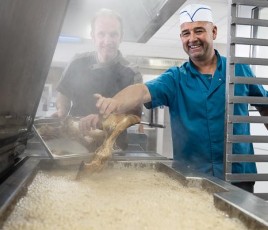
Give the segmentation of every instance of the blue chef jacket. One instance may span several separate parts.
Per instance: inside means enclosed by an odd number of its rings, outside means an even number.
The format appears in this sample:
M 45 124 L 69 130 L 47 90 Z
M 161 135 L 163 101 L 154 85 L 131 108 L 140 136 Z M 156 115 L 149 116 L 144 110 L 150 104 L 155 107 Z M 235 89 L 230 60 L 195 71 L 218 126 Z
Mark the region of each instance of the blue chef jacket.
M 219 178 L 223 178 L 224 131 L 225 111 L 225 94 L 226 72 L 226 58 L 219 55 L 219 53 L 215 50 L 217 57 L 217 68 L 213 77 L 208 75 L 200 74 L 191 61 L 185 63 L 180 67 L 172 67 L 155 79 L 146 83 L 151 95 L 152 99 L 151 103 L 144 105 L 148 108 L 154 108 L 163 105 L 169 107 L 171 125 L 172 129 L 173 149 L 174 160 L 182 160 L 201 172 L 208 173 Z M 268 92 L 260 85 L 237 84 L 235 87 L 235 95 L 240 96 L 268 96 Z M 255 163 L 235 163 L 233 166 L 233 173 L 256 173 L 256 167 Z M 237 143 L 233 145 L 233 153 L 238 154 L 254 154 L 252 143 Z M 255 77 L 248 65 L 242 64 L 237 64 L 235 68 L 236 76 Z M 234 134 L 241 135 L 248 135 L 250 131 L 249 123 L 239 123 L 234 125 Z M 234 115 L 248 115 L 248 104 L 235 104 L 234 111 Z

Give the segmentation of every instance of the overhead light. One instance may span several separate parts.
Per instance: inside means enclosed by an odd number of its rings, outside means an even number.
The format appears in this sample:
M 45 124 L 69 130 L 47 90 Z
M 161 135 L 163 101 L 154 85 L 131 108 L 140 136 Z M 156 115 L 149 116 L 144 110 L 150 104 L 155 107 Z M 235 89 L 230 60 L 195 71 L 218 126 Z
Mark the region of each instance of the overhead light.
M 79 37 L 69 36 L 61 36 L 63 35 L 59 36 L 58 41 L 60 43 L 81 43 L 82 41 L 83 40 Z

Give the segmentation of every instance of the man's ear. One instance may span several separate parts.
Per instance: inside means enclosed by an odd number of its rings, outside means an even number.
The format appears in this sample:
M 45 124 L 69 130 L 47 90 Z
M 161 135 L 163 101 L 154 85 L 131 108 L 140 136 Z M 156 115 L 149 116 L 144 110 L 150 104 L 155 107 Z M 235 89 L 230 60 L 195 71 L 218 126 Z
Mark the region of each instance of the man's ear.
M 213 28 L 213 32 L 212 30 L 213 34 L 213 40 L 215 40 L 217 36 L 217 26 L 214 25 Z
M 214 25 L 212 31 L 213 35 L 213 39 L 214 41 L 217 37 L 218 30 L 217 26 Z

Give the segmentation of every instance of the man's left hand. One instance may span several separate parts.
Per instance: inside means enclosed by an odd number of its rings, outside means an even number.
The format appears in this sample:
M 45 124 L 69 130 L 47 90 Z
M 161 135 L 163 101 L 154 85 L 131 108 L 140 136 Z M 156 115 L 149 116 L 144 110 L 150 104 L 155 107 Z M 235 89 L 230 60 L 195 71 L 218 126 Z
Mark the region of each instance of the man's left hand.
M 87 132 L 93 129 L 93 130 L 98 128 L 99 122 L 100 118 L 99 120 L 99 115 L 97 114 L 91 114 L 87 116 L 80 119 L 79 124 L 79 128 L 83 135 L 86 135 Z

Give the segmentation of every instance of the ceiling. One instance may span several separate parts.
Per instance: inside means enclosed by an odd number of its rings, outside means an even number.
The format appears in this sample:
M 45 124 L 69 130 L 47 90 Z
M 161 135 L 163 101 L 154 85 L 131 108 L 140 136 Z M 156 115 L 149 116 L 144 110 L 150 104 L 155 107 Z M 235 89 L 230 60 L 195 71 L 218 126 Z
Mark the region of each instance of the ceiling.
M 118 11 L 123 18 L 124 26 L 124 41 L 129 42 L 134 42 L 145 43 L 149 41 L 154 42 L 177 42 L 179 32 L 178 28 L 179 14 L 178 12 L 184 4 L 195 3 L 198 1 L 188 0 L 138 0 L 132 1 L 130 6 L 129 1 L 123 0 L 70 0 L 69 6 L 63 26 L 61 35 L 72 37 L 77 37 L 85 39 L 90 39 L 90 19 L 97 10 L 101 8 L 108 8 Z M 216 43 L 217 42 L 226 43 L 227 0 L 202 0 L 197 3 L 207 4 L 211 6 L 213 10 L 215 22 L 220 29 Z
M 156 57 L 176 59 L 188 59 L 187 54 L 183 51 L 179 37 L 179 11 L 185 4 L 198 3 L 210 5 L 213 11 L 214 21 L 218 28 L 218 33 L 216 41 L 214 42 L 215 46 L 222 54 L 226 54 L 227 32 L 227 14 L 228 0 L 150 0 L 87 0 L 70 0 L 69 6 L 62 29 L 61 37 L 74 37 L 79 39 L 73 42 L 64 40 L 59 42 L 54 55 L 53 61 L 57 63 L 66 63 L 77 53 L 89 51 L 95 49 L 90 37 L 90 19 L 95 11 L 101 7 L 119 9 L 117 4 L 111 4 L 111 2 L 121 2 L 120 7 L 124 6 L 127 10 L 120 13 L 124 18 L 128 17 L 124 22 L 124 41 L 119 48 L 125 56 L 139 56 Z M 164 10 L 168 13 L 159 20 L 154 20 L 159 10 Z M 144 4 L 139 8 L 137 4 Z M 166 5 L 170 6 L 167 8 L 163 7 Z M 144 33 L 143 42 L 141 38 Z M 171 1 L 174 5 L 169 5 Z M 155 26 L 156 21 L 159 25 Z M 147 17 L 145 16 L 147 11 Z
M 104 8 L 112 9 L 120 14 L 123 20 L 124 37 L 124 41 L 129 42 L 135 42 L 144 43 L 148 41 L 152 36 L 176 11 L 186 0 L 138 0 L 132 1 L 130 6 L 129 1 L 123 0 L 70 0 L 69 6 L 66 15 L 62 30 L 62 34 L 66 37 L 77 37 L 85 39 L 90 38 L 90 20 L 99 9 Z

